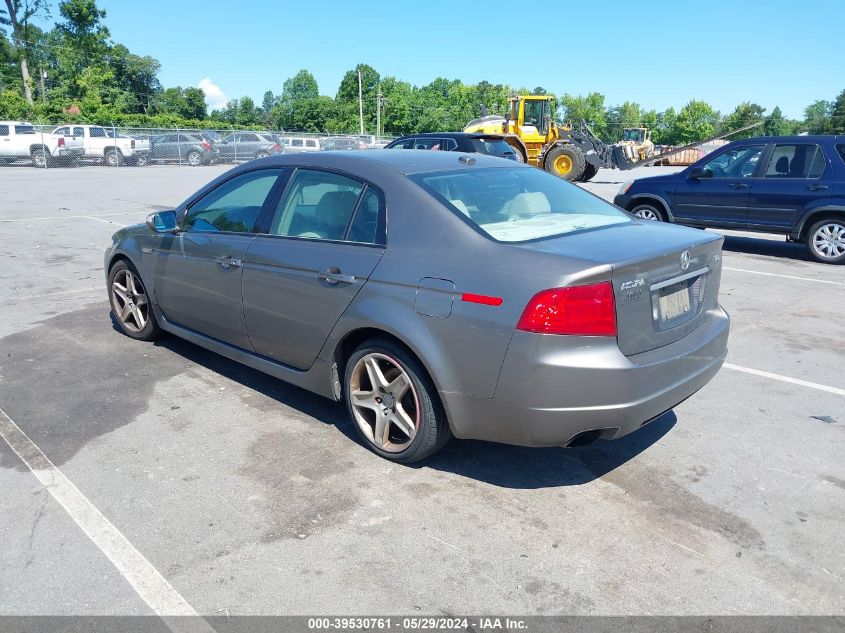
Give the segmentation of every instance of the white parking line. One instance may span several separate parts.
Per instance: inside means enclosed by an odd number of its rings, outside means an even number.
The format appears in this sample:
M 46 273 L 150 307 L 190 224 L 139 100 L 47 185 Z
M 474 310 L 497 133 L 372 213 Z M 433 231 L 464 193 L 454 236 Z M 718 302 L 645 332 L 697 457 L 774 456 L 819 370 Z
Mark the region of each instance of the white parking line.
M 95 219 L 111 217 L 133 215 L 138 212 L 123 212 L 121 213 L 117 213 L 90 215 L 70 215 L 48 216 L 29 218 L 20 218 L 2 219 L 0 222 L 8 223 L 17 222 L 42 221 L 69 219 Z
M 82 216 L 86 219 L 90 219 L 108 224 L 124 227 L 128 225 L 120 223 L 105 219 L 93 216 Z
M 723 266 L 723 270 L 734 271 L 788 279 L 826 284 L 841 286 L 845 286 L 845 282 L 827 280 L 780 274 L 771 273 L 760 271 Z
M 749 368 L 728 363 L 724 363 L 723 367 L 737 371 L 788 383 L 823 391 L 837 395 L 845 396 L 845 389 L 838 388 L 811 382 L 760 370 Z
M 52 496 L 67 512 L 81 529 L 112 563 L 148 606 L 158 615 L 166 618 L 172 616 L 199 616 L 196 612 L 169 582 L 161 574 L 43 453 L 4 411 L 0 408 L 0 435 Z M 165 621 L 172 630 L 213 631 L 204 621 L 196 617 L 179 624 L 179 620 Z

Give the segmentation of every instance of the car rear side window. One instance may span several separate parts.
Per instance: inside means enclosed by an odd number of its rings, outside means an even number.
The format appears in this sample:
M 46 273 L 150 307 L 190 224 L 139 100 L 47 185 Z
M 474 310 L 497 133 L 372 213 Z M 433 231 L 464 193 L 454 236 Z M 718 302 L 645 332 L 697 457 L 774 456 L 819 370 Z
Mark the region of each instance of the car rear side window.
M 776 144 L 765 173 L 765 178 L 819 178 L 824 171 L 825 163 L 824 155 L 820 147 L 814 144 Z
M 306 169 L 298 169 L 289 183 L 271 224 L 270 234 L 283 236 L 331 240 L 341 240 L 345 238 L 350 221 L 364 189 L 363 183 L 335 173 Z
M 836 146 L 836 148 L 843 162 L 845 162 L 845 144 L 840 144 Z
M 15 125 L 14 127 L 16 135 L 34 134 L 36 133 L 34 127 L 30 125 Z
M 435 138 L 419 138 L 415 140 L 414 149 L 433 150 L 438 150 L 443 149 L 443 145 L 444 143 L 443 139 Z
M 494 156 L 511 158 L 515 157 L 515 153 L 512 147 L 505 141 L 501 139 L 494 139 L 474 138 L 469 140 L 477 152 Z
M 92 127 L 89 132 L 90 138 L 103 138 L 108 136 L 103 128 L 96 127 Z
M 265 169 L 242 174 L 223 183 L 208 193 L 190 207 L 181 228 L 192 231 L 213 232 L 222 231 L 244 233 L 253 232 L 254 228 L 267 197 L 281 172 L 279 169 Z

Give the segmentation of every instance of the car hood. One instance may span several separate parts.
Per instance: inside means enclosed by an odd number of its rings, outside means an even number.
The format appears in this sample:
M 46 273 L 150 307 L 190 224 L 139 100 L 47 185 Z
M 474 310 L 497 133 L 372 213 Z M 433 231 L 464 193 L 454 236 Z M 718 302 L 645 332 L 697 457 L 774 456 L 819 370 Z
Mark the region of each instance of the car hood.
M 631 188 L 642 186 L 647 187 L 654 184 L 671 183 L 675 183 L 684 177 L 680 175 L 686 170 L 682 170 L 682 171 L 669 174 L 665 174 L 638 178 L 634 180 Z

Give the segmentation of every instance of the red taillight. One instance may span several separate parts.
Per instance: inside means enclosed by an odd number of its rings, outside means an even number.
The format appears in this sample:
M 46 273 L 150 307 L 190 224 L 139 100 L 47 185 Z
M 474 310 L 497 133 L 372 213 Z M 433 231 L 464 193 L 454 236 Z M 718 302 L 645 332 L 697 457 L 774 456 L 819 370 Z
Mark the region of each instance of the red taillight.
M 281 147 L 280 146 L 278 143 L 275 143 L 272 147 L 273 150 L 277 152 L 281 151 Z
M 63 137 L 59 137 L 58 140 L 57 146 L 60 147 L 65 147 L 65 138 Z
M 211 148 L 211 146 L 208 141 L 203 141 L 202 145 L 205 150 L 210 150 Z
M 609 281 L 595 284 L 551 289 L 539 292 L 529 301 L 517 325 L 517 329 L 523 331 L 548 334 L 598 336 L 616 336 L 617 331 L 615 305 L 612 285 Z

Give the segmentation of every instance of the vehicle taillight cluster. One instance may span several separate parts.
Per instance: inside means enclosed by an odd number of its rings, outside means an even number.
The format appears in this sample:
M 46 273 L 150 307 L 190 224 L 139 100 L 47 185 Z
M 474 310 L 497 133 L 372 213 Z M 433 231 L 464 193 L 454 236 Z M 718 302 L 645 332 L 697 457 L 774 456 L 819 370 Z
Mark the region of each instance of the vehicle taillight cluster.
M 65 147 L 65 138 L 63 137 L 59 137 L 58 139 L 57 146 L 60 147 Z
M 211 149 L 211 146 L 209 142 L 207 141 L 203 141 L 202 146 L 204 149 L 209 150 Z
M 273 150 L 277 152 L 282 150 L 279 144 L 277 143 L 275 143 L 272 147 Z
M 550 289 L 539 292 L 529 301 L 517 325 L 517 330 L 547 334 L 597 336 L 617 336 L 616 314 L 613 290 L 610 281 L 594 284 Z

